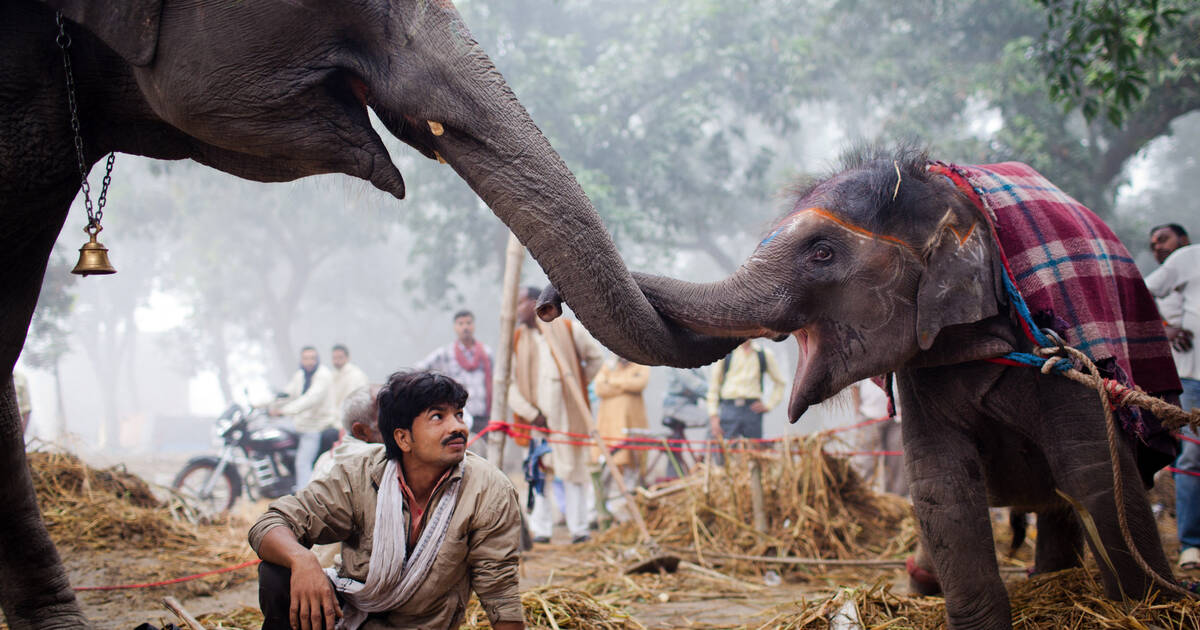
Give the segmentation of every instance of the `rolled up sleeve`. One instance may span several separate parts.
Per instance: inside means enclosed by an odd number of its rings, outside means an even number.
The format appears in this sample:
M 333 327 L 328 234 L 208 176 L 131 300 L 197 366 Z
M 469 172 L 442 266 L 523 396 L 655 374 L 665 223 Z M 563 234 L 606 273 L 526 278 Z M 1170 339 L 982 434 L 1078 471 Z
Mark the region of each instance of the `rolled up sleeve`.
M 505 483 L 504 489 L 495 489 L 495 498 L 481 514 L 482 525 L 472 532 L 467 557 L 471 584 L 492 624 L 509 621 L 523 621 L 523 611 L 518 587 L 519 583 L 518 567 L 521 524 L 518 498 L 515 490 L 510 483 Z
M 266 511 L 251 528 L 248 535 L 249 545 L 257 552 L 266 533 L 277 526 L 287 526 L 302 545 L 309 547 L 315 544 L 326 544 L 343 541 L 350 537 L 354 523 L 351 487 L 345 466 L 336 465 L 327 477 L 314 480 L 307 486 L 294 495 L 285 496 L 271 503 Z

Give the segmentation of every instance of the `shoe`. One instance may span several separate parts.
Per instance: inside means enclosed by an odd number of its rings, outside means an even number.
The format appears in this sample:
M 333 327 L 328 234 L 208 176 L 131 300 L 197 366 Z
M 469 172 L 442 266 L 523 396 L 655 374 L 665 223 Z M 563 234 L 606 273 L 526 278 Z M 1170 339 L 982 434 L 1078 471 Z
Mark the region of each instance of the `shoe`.
M 573 537 L 572 544 L 578 544 L 585 543 L 590 541 L 590 536 L 586 534 Z
M 544 536 L 533 537 L 533 542 L 536 544 L 547 544 L 551 542 L 551 538 Z
M 1194 547 L 1190 547 L 1183 550 L 1180 555 L 1178 563 L 1180 569 L 1189 570 L 1200 569 L 1200 548 Z

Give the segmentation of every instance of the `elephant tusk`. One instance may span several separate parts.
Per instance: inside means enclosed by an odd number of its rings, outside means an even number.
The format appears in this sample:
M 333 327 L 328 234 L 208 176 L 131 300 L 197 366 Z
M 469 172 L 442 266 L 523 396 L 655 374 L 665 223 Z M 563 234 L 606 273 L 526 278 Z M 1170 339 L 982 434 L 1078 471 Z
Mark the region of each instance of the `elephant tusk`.
M 447 164 L 447 161 L 436 151 L 434 151 L 435 156 L 437 160 L 440 164 Z
M 435 136 L 439 136 L 443 135 L 444 131 L 443 127 L 440 123 L 432 121 L 427 121 L 431 132 Z

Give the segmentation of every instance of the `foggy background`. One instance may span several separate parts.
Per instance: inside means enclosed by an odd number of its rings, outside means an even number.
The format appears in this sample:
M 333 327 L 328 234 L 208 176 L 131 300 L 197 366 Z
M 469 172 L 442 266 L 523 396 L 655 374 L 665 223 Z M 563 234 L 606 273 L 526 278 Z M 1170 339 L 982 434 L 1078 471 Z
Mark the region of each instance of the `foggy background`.
M 588 193 L 631 268 L 698 281 L 723 278 L 749 254 L 772 219 L 786 209 L 787 189 L 801 179 L 831 173 L 844 151 L 859 143 L 918 142 L 936 159 L 965 163 L 1026 161 L 1109 221 L 1146 271 L 1154 265 L 1146 246 L 1149 227 L 1173 220 L 1198 234 L 1200 116 L 1194 94 L 1160 87 L 1124 129 L 1051 103 L 1033 47 L 1045 27 L 1045 14 L 1026 1 L 960 2 L 897 1 L 785 2 L 574 0 L 458 1 L 466 22 Z M 453 339 L 451 315 L 461 307 L 475 311 L 478 338 L 495 349 L 506 229 L 453 172 L 392 139 L 391 151 L 409 187 L 403 202 L 343 175 L 320 176 L 286 184 L 251 183 L 191 162 L 168 162 L 118 155 L 101 234 L 118 275 L 80 279 L 68 273 L 85 238 L 82 198 L 73 206 L 51 261 L 31 334 L 18 366 L 30 379 L 33 401 L 31 436 L 58 441 L 64 428 L 74 449 L 117 454 L 207 451 L 213 418 L 230 403 L 271 396 L 296 368 L 300 346 L 315 345 L 327 364 L 332 343 L 343 343 L 375 383 Z M 767 437 L 849 422 L 848 406 L 815 410 L 791 428 L 784 417 L 787 396 L 764 427 Z M 657 427 L 668 370 L 656 367 L 645 395 L 651 427 Z M 790 378 L 796 362 L 795 342 L 770 344 Z M 522 284 L 544 285 L 542 270 L 526 259 Z M 102 167 L 93 169 L 92 194 L 98 193 Z

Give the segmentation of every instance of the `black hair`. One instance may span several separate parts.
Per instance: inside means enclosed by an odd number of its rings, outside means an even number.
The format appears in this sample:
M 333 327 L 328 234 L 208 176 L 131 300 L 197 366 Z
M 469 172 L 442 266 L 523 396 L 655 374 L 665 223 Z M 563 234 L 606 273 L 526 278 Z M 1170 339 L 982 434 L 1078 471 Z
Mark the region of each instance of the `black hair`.
M 536 302 L 539 298 L 542 292 L 542 289 L 537 287 L 531 286 L 527 286 L 522 290 L 523 296 L 528 299 L 532 300 Z
M 1155 226 L 1150 231 L 1150 235 L 1152 235 L 1159 230 L 1165 228 L 1172 230 L 1178 237 L 1184 238 L 1188 238 L 1188 233 L 1181 225 L 1174 223 L 1168 223 Z
M 302 353 L 306 351 L 311 351 L 319 353 L 315 347 L 310 345 L 306 345 L 301 348 L 300 352 Z
M 400 459 L 402 452 L 395 440 L 394 433 L 396 429 L 411 430 L 416 417 L 432 407 L 447 404 L 462 408 L 467 401 L 468 392 L 460 383 L 442 373 L 430 370 L 409 370 L 395 372 L 389 376 L 387 382 L 379 392 L 376 399 L 378 410 L 378 425 L 388 459 Z
M 472 311 L 465 309 L 463 309 L 456 312 L 453 317 L 451 321 L 456 321 L 460 318 L 465 317 L 471 317 L 474 321 L 475 317 Z
M 348 349 L 345 345 L 341 343 L 337 343 L 332 347 L 331 351 L 341 351 L 348 356 L 350 355 Z

